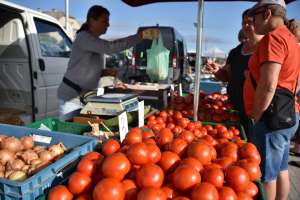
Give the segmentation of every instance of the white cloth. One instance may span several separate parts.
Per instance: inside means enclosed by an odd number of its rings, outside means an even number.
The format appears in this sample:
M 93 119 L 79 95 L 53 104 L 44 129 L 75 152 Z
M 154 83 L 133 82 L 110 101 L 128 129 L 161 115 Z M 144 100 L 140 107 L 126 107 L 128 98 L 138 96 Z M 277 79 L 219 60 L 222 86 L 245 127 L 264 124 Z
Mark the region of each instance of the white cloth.
M 59 99 L 59 119 L 63 121 L 68 120 L 79 114 L 82 107 L 82 103 L 80 102 L 79 98 L 75 98 L 68 101 L 66 101 Z

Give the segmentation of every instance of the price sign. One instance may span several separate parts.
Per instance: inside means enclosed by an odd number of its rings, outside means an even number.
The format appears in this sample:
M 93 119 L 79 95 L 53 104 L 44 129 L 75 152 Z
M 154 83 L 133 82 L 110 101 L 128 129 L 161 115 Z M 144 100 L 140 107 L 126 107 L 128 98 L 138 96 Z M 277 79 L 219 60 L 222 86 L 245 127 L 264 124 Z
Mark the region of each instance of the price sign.
M 126 111 L 125 111 L 118 116 L 119 125 L 120 141 L 122 142 L 125 138 L 128 132 L 128 121 Z
M 144 101 L 142 101 L 138 103 L 138 125 L 139 127 L 143 127 L 144 125 Z

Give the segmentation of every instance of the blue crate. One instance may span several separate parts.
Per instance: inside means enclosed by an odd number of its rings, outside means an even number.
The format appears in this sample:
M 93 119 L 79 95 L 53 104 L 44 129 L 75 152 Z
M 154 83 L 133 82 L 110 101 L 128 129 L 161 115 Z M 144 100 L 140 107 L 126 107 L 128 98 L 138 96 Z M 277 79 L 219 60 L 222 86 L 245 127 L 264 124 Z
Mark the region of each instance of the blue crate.
M 202 80 L 204 81 L 200 81 L 200 90 L 201 90 L 206 93 L 209 94 L 216 92 L 221 92 L 223 87 L 222 82 L 214 81 L 206 80 Z
M 6 179 L 0 179 L 0 199 L 3 200 L 21 199 L 26 200 L 32 200 L 38 197 L 43 194 L 45 190 L 47 190 L 58 182 L 66 178 L 71 172 L 67 170 L 71 164 L 71 167 L 77 161 L 80 156 L 85 154 L 95 148 L 97 144 L 97 140 L 94 138 L 85 136 L 69 134 L 57 132 L 52 132 L 29 128 L 17 126 L 8 125 L 4 124 L 0 124 L 0 133 L 3 134 L 17 137 L 19 138 L 25 135 L 38 135 L 40 142 L 35 142 L 35 145 L 49 146 L 61 142 L 65 145 L 67 149 L 67 153 L 61 158 L 47 167 L 43 169 L 34 175 L 22 182 L 11 181 Z M 52 139 L 46 143 L 45 138 Z

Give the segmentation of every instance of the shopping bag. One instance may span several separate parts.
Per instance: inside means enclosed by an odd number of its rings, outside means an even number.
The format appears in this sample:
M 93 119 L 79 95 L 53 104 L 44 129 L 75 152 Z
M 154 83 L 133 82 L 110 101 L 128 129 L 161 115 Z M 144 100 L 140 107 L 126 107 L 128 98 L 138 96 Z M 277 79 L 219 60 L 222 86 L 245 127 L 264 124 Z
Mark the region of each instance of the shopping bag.
M 147 50 L 147 69 L 146 71 L 148 75 L 152 81 L 160 81 L 165 80 L 168 76 L 169 61 L 169 57 L 170 51 L 166 48 L 164 47 L 161 34 L 160 34 L 158 38 L 158 39 L 153 40 L 152 43 L 151 48 Z

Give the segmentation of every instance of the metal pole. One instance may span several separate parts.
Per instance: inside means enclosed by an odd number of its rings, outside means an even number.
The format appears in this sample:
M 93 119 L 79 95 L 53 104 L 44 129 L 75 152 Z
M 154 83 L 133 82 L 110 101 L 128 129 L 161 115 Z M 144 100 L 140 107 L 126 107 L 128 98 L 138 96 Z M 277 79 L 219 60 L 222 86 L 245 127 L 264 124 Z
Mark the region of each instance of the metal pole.
M 197 25 L 197 31 L 196 50 L 196 67 L 195 76 L 194 95 L 194 110 L 193 108 L 194 116 L 194 121 L 197 121 L 198 119 L 198 109 L 199 104 L 200 84 L 200 78 L 201 72 L 200 68 L 202 64 L 202 56 L 201 58 L 202 52 L 202 40 L 203 22 L 203 18 L 204 4 L 204 0 L 198 0 L 198 6 Z
M 69 0 L 65 0 L 65 27 L 68 34 L 69 32 L 69 22 L 68 24 L 69 18 Z

